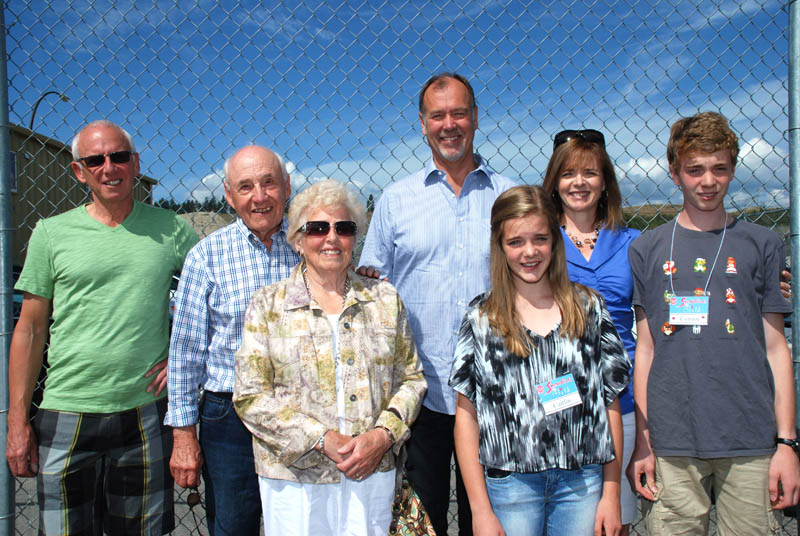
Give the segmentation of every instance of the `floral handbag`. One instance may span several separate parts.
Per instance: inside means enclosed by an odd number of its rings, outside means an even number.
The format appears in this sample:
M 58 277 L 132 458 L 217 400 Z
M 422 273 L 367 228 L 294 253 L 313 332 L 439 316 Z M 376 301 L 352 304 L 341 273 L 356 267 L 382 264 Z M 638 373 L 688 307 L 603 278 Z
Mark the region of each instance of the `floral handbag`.
M 392 509 L 393 516 L 389 531 L 390 536 L 436 536 L 429 517 L 422 504 L 421 500 L 410 484 L 405 473 L 402 474 L 402 483 L 397 489 Z

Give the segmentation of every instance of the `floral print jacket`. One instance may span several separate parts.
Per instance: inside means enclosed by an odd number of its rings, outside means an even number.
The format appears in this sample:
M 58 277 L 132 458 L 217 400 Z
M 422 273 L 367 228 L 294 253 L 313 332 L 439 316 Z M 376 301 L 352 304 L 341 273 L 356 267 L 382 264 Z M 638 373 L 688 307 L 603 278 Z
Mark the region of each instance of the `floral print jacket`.
M 331 483 L 340 481 L 341 473 L 333 462 L 313 447 L 326 430 L 339 430 L 336 402 L 336 384 L 332 332 L 327 316 L 310 296 L 304 282 L 301 263 L 293 270 L 288 279 L 262 288 L 252 296 L 246 314 L 242 345 L 236 354 L 234 401 L 236 411 L 253 436 L 256 471 L 260 476 L 305 483 Z M 427 385 L 401 300 L 395 288 L 387 282 L 363 277 L 349 271 L 351 284 L 338 322 L 345 405 L 345 434 L 355 436 L 379 426 L 389 429 L 395 445 L 385 454 L 377 470 L 386 471 L 395 467 L 395 457 L 410 434 L 409 427 L 418 414 Z

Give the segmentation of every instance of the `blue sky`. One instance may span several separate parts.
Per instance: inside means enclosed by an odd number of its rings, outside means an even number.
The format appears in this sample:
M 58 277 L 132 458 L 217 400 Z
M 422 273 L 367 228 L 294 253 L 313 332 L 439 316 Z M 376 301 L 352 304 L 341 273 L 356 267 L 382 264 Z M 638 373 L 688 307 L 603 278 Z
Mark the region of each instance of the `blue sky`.
M 665 149 L 669 126 L 676 118 L 712 108 L 728 115 L 743 147 L 730 205 L 788 206 L 787 128 L 788 8 L 776 1 L 613 2 L 609 1 L 563 2 L 407 2 L 316 2 L 237 2 L 228 7 L 206 0 L 178 8 L 175 2 L 81 1 L 40 1 L 29 4 L 11 0 L 7 6 L 11 122 L 27 125 L 34 101 L 51 88 L 70 96 L 69 104 L 50 96 L 38 109 L 35 130 L 67 142 L 86 121 L 106 117 L 127 127 L 137 143 L 144 172 L 160 181 L 155 197 L 221 196 L 220 176 L 223 160 L 242 144 L 259 143 L 278 150 L 290 163 L 295 191 L 323 176 L 349 181 L 366 196 L 423 165 L 430 153 L 419 131 L 416 102 L 419 88 L 431 74 L 445 69 L 458 71 L 474 82 L 479 108 L 479 130 L 475 145 L 495 169 L 529 184 L 540 183 L 550 153 L 552 135 L 564 128 L 592 127 L 604 130 L 627 203 L 681 201 L 666 174 Z

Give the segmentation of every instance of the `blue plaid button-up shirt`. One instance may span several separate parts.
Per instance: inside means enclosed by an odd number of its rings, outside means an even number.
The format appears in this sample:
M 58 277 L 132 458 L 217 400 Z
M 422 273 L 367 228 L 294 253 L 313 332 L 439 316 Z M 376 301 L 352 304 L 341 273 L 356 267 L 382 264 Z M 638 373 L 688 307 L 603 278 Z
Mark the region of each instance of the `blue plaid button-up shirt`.
M 198 243 L 187 255 L 175 297 L 175 310 L 168 365 L 168 384 L 169 406 L 165 421 L 168 426 L 179 427 L 195 424 L 198 420 L 199 387 L 216 392 L 232 392 L 234 385 L 234 356 L 241 344 L 246 309 L 252 295 L 261 287 L 284 280 L 300 259 L 286 240 L 286 220 L 282 225 L 280 231 L 272 236 L 271 250 L 267 248 L 247 227 L 239 217 L 235 222 L 215 232 Z
M 359 264 L 376 268 L 397 288 L 405 306 L 428 384 L 424 405 L 435 412 L 455 414 L 456 393 L 448 384 L 459 328 L 472 299 L 489 288 L 490 213 L 495 198 L 518 183 L 492 171 L 481 157 L 475 154 L 477 168 L 468 174 L 458 197 L 446 181 L 446 174 L 435 167 L 433 160 L 422 170 L 387 187 L 375 207 Z

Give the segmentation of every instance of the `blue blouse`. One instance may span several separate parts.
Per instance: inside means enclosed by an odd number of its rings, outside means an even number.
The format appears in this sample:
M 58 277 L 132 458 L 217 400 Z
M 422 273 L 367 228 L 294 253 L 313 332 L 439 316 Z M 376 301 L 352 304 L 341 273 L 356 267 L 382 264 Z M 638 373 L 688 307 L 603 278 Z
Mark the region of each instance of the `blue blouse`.
M 571 280 L 582 284 L 599 292 L 604 299 L 612 320 L 632 363 L 634 359 L 635 341 L 632 331 L 634 316 L 631 306 L 634 283 L 628 257 L 628 247 L 642 233 L 638 230 L 627 228 L 620 228 L 614 231 L 603 228 L 600 232 L 590 259 L 587 261 L 562 228 L 562 236 L 564 240 L 569 276 Z M 620 393 L 619 398 L 623 414 L 633 411 L 633 393 L 631 384 Z

